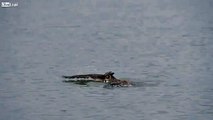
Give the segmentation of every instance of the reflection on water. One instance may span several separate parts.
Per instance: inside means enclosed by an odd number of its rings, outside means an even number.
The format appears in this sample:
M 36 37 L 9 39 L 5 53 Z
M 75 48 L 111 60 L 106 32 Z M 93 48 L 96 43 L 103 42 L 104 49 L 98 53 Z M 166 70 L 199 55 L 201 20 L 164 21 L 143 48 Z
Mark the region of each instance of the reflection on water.
M 160 1 L 154 0 L 146 0 L 126 1 L 114 0 L 102 1 L 98 0 L 90 1 L 60 1 L 53 0 L 48 4 L 43 1 L 38 1 L 29 0 L 27 1 L 18 1 L 19 6 L 12 8 L 0 8 L 0 37 L 0 119 L 5 120 L 52 120 L 65 119 L 80 120 L 85 119 L 90 120 L 99 119 L 110 120 L 114 119 L 119 120 L 137 120 L 156 119 L 161 120 L 170 119 L 174 120 L 187 119 L 193 120 L 198 119 L 213 120 L 213 89 L 212 85 L 213 71 L 213 55 L 211 51 L 213 51 L 213 20 L 212 7 L 213 3 L 211 0 L 201 1 L 180 0 L 176 1 L 164 0 Z M 70 83 L 64 83 L 61 75 L 83 74 L 90 73 L 103 73 L 106 71 L 114 71 L 118 78 L 126 78 L 136 84 L 132 87 L 125 87 L 109 89 L 102 88 L 106 84 L 100 83 L 87 83 L 87 85 L 81 85 Z
M 66 83 L 71 83 L 70 85 L 76 84 L 77 85 L 81 85 L 90 87 L 99 86 L 97 85 L 102 86 L 104 87 L 102 88 L 106 88 L 110 89 L 115 88 L 126 87 L 124 88 L 133 87 L 154 87 L 159 85 L 161 81 L 146 81 L 140 82 L 142 81 L 138 82 L 140 81 L 136 82 L 131 82 L 131 85 L 129 86 L 118 86 L 120 85 L 116 86 L 116 85 L 114 86 L 110 84 L 106 83 L 94 82 L 90 80 L 79 80 L 77 81 L 63 81 Z

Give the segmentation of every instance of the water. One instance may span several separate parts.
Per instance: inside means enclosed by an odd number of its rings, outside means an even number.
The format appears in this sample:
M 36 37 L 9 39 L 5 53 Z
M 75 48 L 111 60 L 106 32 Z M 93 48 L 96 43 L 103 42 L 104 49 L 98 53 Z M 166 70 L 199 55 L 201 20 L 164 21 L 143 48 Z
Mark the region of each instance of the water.
M 0 88 L 0 120 L 7 120 L 92 120 L 97 119 L 106 120 L 110 120 L 114 119 L 119 120 L 177 120 L 183 119 L 188 120 L 213 120 L 213 52 L 213 17 L 212 10 L 213 2 L 210 0 L 180 0 L 176 1 L 166 0 L 136 0 L 132 1 L 126 0 L 103 0 L 83 1 L 75 0 L 69 1 L 61 0 L 63 1 L 51 0 L 47 1 L 37 0 L 19 0 L 18 7 L 6 8 L 0 8 Z M 115 72 L 115 76 L 119 78 L 126 78 L 132 81 L 145 84 L 135 87 L 107 89 L 103 88 L 103 84 L 92 84 L 85 86 L 62 82 L 61 75 L 67 75 L 93 73 L 104 73 L 110 70 Z

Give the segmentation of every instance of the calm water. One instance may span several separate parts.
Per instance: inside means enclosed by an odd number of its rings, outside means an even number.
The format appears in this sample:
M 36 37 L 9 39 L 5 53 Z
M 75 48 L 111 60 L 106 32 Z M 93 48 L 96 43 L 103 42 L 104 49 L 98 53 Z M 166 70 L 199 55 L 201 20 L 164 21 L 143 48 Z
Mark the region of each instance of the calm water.
M 50 0 L 46 1 L 40 0 L 16 0 L 18 7 L 8 8 L 0 8 L 0 119 L 5 120 L 114 120 L 206 120 L 213 120 L 213 13 L 213 0 L 208 0 L 136 0 L 132 1 L 128 0 L 96 0 L 88 1 L 72 0 L 66 1 Z M 60 75 L 67 75 L 91 73 L 103 73 L 110 70 L 114 71 L 117 78 L 126 78 L 136 82 L 143 83 L 142 86 L 126 88 L 105 89 L 102 84 L 91 84 L 88 86 L 82 86 L 69 83 L 63 83 Z

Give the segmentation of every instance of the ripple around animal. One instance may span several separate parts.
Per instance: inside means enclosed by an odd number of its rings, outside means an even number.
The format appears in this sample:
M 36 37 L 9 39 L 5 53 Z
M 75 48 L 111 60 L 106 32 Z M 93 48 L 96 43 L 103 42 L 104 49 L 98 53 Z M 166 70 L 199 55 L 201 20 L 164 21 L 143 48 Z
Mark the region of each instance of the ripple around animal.
M 65 80 L 62 82 L 68 83 L 72 83 L 71 85 L 75 84 L 80 85 L 90 86 L 91 87 L 99 85 L 99 86 L 103 86 L 103 88 L 109 88 L 107 89 L 114 88 L 118 88 L 122 86 L 119 86 L 114 86 L 110 84 L 98 82 L 94 82 L 93 80 Z M 123 86 L 124 87 L 156 87 L 163 81 L 132 81 L 130 86 Z

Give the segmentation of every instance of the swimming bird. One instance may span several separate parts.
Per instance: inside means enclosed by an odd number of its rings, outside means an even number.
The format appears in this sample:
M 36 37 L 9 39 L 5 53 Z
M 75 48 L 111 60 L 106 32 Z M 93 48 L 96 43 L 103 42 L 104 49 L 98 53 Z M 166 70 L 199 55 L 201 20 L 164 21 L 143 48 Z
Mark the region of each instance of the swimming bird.
M 84 84 L 88 82 L 101 82 L 106 83 L 106 86 L 115 87 L 125 87 L 132 86 L 132 82 L 128 81 L 129 80 L 124 80 L 118 79 L 115 77 L 114 76 L 114 72 L 110 71 L 103 74 L 84 74 L 80 75 L 66 76 L 61 76 L 64 78 L 69 80 L 65 80 L 64 82 L 77 82 L 79 84 Z

